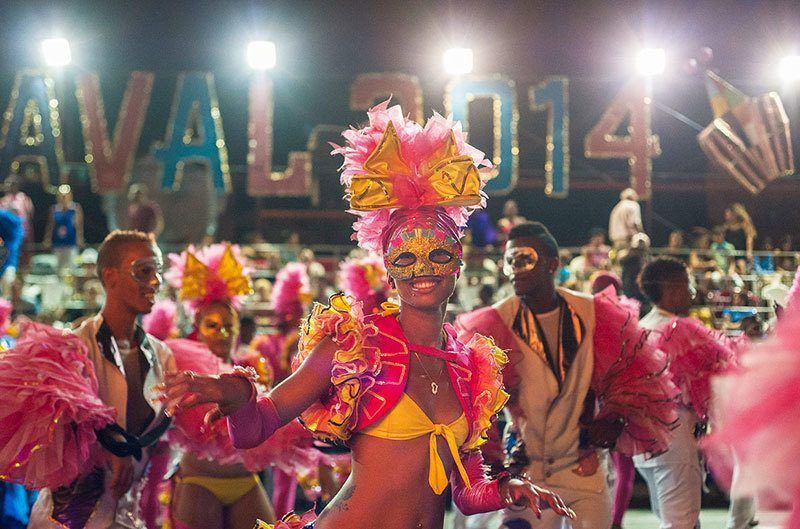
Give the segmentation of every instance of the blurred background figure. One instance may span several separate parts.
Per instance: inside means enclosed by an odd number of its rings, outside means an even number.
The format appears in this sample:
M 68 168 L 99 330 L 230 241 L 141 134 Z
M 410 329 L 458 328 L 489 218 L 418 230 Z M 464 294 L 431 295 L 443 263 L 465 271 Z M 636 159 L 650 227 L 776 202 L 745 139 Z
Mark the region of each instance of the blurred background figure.
M 83 211 L 80 205 L 73 201 L 72 188 L 65 184 L 58 187 L 56 204 L 52 207 L 45 234 L 44 241 L 45 247 L 52 250 L 57 257 L 59 270 L 64 270 L 71 267 L 77 255 L 78 248 L 84 246 L 84 222 Z
M 22 220 L 24 231 L 24 242 L 33 242 L 34 236 L 32 221 L 34 212 L 34 206 L 30 197 L 20 190 L 20 184 L 18 175 L 12 174 L 7 177 L 4 183 L 4 194 L 0 200 L 0 208 L 9 210 L 16 214 Z
M 503 216 L 497 221 L 498 244 L 504 245 L 508 238 L 508 235 L 512 228 L 526 221 L 525 217 L 519 215 L 519 210 L 517 202 L 513 200 L 507 200 L 504 205 L 503 210 Z
M 614 249 L 619 250 L 629 247 L 632 239 L 634 235 L 643 231 L 641 208 L 638 202 L 639 198 L 635 190 L 628 188 L 621 192 L 620 197 L 620 201 L 615 205 L 610 214 L 609 221 L 609 228 L 608 233 Z
M 3 297 L 8 297 L 11 286 L 16 280 L 20 251 L 24 235 L 23 221 L 19 216 L 10 210 L 0 209 L 0 285 Z
M 667 253 L 672 257 L 685 263 L 688 262 L 688 249 L 685 243 L 684 234 L 682 230 L 677 229 L 670 232 L 668 239 L 667 249 Z
M 650 257 L 650 239 L 645 233 L 637 233 L 631 238 L 630 247 L 622 250 L 618 255 L 618 259 L 621 271 L 620 275 L 622 284 L 622 293 L 629 298 L 637 300 L 641 304 L 640 315 L 641 316 L 649 312 L 651 306 L 649 300 L 641 290 L 637 280 L 639 274 L 647 263 Z
M 757 233 L 752 220 L 745 208 L 741 203 L 734 203 L 725 209 L 724 216 L 725 240 L 731 244 L 737 252 L 744 252 L 744 255 L 737 255 L 734 260 L 736 271 L 741 274 L 746 272 L 748 264 L 752 262 L 753 257 L 754 243 Z
M 604 269 L 607 268 L 609 261 L 609 254 L 611 249 L 606 243 L 606 236 L 605 231 L 601 228 L 593 228 L 589 234 L 589 240 L 587 244 L 582 247 L 582 253 L 585 259 L 585 268 L 587 272 Z
M 164 226 L 163 214 L 159 205 L 148 197 L 148 187 L 144 184 L 134 184 L 130 186 L 128 196 L 129 203 L 127 211 L 127 215 L 128 229 L 140 231 L 147 233 L 153 233 L 156 238 L 162 233 Z

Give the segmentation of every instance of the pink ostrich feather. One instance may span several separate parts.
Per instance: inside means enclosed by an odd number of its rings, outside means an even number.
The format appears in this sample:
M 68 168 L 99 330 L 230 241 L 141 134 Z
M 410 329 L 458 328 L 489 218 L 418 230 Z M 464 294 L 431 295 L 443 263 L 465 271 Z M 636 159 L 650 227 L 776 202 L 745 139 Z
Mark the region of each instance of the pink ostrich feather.
M 388 100 L 368 110 L 369 125 L 360 129 L 352 128 L 343 132 L 346 143 L 345 147 L 332 144 L 334 149 L 331 154 L 342 154 L 344 158 L 340 180 L 349 194 L 354 175 L 366 174 L 364 164 L 380 142 L 390 122 L 395 128 L 401 147 L 403 160 L 410 166 L 413 172 L 412 176 L 395 179 L 395 188 L 396 197 L 403 208 L 415 208 L 434 205 L 430 201 L 430 186 L 421 172 L 421 167 L 430 160 L 452 132 L 460 155 L 468 155 L 481 172 L 481 190 L 490 179 L 487 170 L 492 165 L 482 152 L 467 143 L 467 135 L 462 129 L 461 123 L 453 121 L 452 116 L 445 117 L 435 112 L 424 127 L 405 117 L 399 105 L 390 106 Z M 392 210 L 381 209 L 373 211 L 349 211 L 358 217 L 353 226 L 354 232 L 353 237 L 363 249 L 382 254 L 381 239 Z M 459 228 L 464 228 L 470 215 L 474 210 L 485 206 L 485 195 L 481 191 L 482 199 L 478 206 L 448 206 L 443 208 Z
M 727 338 L 723 333 L 703 327 L 703 323 L 688 317 L 674 319 L 659 329 L 659 333 L 653 344 L 666 354 L 670 361 L 670 372 L 674 383 L 681 391 L 681 399 L 684 405 L 693 409 L 700 418 L 707 418 L 711 399 L 711 378 L 726 371 L 736 364 L 736 351 L 740 346 L 740 342 Z
M 732 495 L 756 495 L 762 505 L 768 508 L 781 508 L 792 504 L 792 512 L 783 526 L 787 529 L 800 527 L 800 461 L 797 456 L 800 446 L 800 345 L 797 337 L 800 332 L 800 304 L 794 298 L 776 325 L 775 332 L 762 342 L 754 342 L 740 357 L 739 366 L 713 379 L 715 427 L 711 435 L 703 444 L 714 472 L 730 482 L 734 466 L 731 454 L 735 455 L 737 477 L 733 485 Z M 797 293 L 798 281 L 796 277 L 792 291 Z
M 142 317 L 142 328 L 149 334 L 161 340 L 165 340 L 177 336 L 178 332 L 177 323 L 177 306 L 175 302 L 170 299 L 164 299 L 155 303 L 150 312 Z
M 220 277 L 219 272 L 220 263 L 226 250 L 229 245 L 234 258 L 242 265 L 242 276 L 249 277 L 254 270 L 247 265 L 239 246 L 226 243 L 218 243 L 197 249 L 194 245 L 189 245 L 187 249 L 179 254 L 175 253 L 169 254 L 170 268 L 165 274 L 165 278 L 170 286 L 178 290 L 182 288 L 188 253 L 192 253 L 208 270 L 205 288 L 205 296 L 198 298 L 184 300 L 185 305 L 190 313 L 194 313 L 200 308 L 214 301 L 225 300 L 231 303 L 238 309 L 244 299 L 244 295 L 228 296 L 228 285 L 224 278 Z
M 273 288 L 271 302 L 273 310 L 281 316 L 302 316 L 304 311 L 305 299 L 310 296 L 311 289 L 307 266 L 299 262 L 289 262 L 278 273 Z
M 350 297 L 362 302 L 364 307 L 364 312 L 368 314 L 380 307 L 381 303 L 387 300 L 391 289 L 383 259 L 376 255 L 372 254 L 359 258 L 348 258 L 340 263 L 338 276 L 340 288 Z

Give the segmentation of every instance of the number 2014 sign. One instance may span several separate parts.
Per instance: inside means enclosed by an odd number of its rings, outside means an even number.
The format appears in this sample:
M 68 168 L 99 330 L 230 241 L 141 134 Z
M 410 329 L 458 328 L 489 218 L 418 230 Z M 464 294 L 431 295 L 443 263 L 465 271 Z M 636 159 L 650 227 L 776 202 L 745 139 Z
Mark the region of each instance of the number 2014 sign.
M 152 154 L 163 165 L 162 188 L 179 189 L 185 163 L 196 160 L 207 164 L 216 190 L 222 194 L 232 191 L 227 148 L 213 74 L 205 72 L 180 73 L 164 141 L 153 145 Z M 109 135 L 98 75 L 88 73 L 77 78 L 76 98 L 79 105 L 86 161 L 96 191 L 101 194 L 117 194 L 127 186 L 151 94 L 154 76 L 151 72 L 132 72 L 127 85 L 113 135 Z M 59 111 L 52 80 L 46 73 L 26 70 L 18 73 L 0 131 L 0 173 L 18 172 L 21 163 L 38 162 L 44 185 L 54 186 L 66 178 Z M 651 133 L 651 89 L 648 78 L 636 77 L 621 89 L 584 140 L 586 158 L 618 158 L 628 160 L 631 185 L 644 199 L 651 197 L 651 159 L 660 155 L 659 138 Z M 468 130 L 473 125 L 470 104 L 483 99 L 491 102 L 491 143 L 488 156 L 493 162 L 492 178 L 486 189 L 490 194 L 502 195 L 515 189 L 519 173 L 518 106 L 515 81 L 500 75 L 455 78 L 445 89 L 444 107 Z M 287 168 L 283 171 L 273 171 L 273 82 L 265 73 L 250 77 L 248 120 L 247 191 L 250 196 L 310 196 L 314 200 L 316 185 L 313 178 L 312 149 L 323 148 L 310 138 L 306 150 L 289 152 Z M 546 115 L 545 162 L 545 193 L 554 199 L 568 196 L 570 168 L 569 139 L 569 80 L 565 77 L 550 77 L 527 91 L 527 103 L 534 116 Z M 361 110 L 392 95 L 413 119 L 421 120 L 424 107 L 421 85 L 415 76 L 394 72 L 360 74 L 350 86 L 350 109 Z M 617 135 L 618 129 L 627 121 L 627 135 Z

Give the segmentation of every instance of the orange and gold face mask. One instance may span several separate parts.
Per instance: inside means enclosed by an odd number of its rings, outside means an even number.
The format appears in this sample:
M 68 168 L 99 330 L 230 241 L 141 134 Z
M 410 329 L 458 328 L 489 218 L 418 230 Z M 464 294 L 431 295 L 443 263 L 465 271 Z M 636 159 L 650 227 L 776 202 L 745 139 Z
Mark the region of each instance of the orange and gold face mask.
M 424 276 L 448 276 L 457 275 L 460 271 L 462 252 L 460 243 L 455 239 L 443 231 L 435 228 L 421 228 L 417 227 L 402 231 L 389 242 L 385 256 L 387 270 L 390 276 L 397 280 L 404 280 Z
M 198 326 L 198 332 L 203 336 L 207 338 L 224 339 L 237 336 L 239 333 L 239 325 L 238 318 L 233 318 L 226 321 L 220 313 L 211 312 L 203 317 Z

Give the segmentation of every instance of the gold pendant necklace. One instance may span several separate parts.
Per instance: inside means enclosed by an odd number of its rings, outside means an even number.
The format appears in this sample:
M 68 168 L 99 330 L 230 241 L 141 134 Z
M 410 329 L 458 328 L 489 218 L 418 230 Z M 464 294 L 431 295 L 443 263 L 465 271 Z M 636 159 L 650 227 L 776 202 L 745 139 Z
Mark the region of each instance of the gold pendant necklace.
M 417 352 L 415 350 L 413 355 L 415 355 L 426 376 L 430 380 L 431 388 L 431 392 L 433 395 L 437 395 L 439 390 L 439 386 L 438 382 L 439 378 L 444 370 L 444 365 L 435 379 L 429 374 Z

